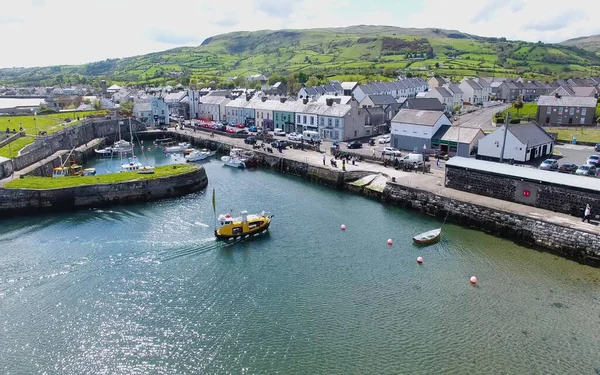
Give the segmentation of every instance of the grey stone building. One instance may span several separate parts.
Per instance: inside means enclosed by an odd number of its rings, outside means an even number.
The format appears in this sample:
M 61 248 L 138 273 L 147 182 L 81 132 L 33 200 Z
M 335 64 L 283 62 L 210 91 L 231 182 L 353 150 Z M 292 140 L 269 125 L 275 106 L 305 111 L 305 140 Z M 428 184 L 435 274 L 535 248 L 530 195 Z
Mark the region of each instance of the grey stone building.
M 556 96 L 539 96 L 538 105 L 537 120 L 539 124 L 552 125 L 591 125 L 595 123 L 595 112 L 598 100 L 593 97 L 588 97 L 566 96 L 554 95 Z

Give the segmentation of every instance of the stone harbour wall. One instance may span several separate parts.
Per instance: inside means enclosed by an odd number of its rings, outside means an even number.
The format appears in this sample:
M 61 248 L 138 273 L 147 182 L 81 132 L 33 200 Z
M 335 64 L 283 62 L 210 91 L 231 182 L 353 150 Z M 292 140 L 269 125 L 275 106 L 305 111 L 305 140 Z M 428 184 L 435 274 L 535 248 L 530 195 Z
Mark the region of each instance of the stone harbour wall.
M 87 207 L 98 207 L 116 204 L 143 202 L 172 197 L 177 197 L 203 189 L 209 184 L 205 169 L 200 165 L 195 171 L 169 177 L 110 184 L 87 185 L 67 188 L 42 190 L 28 189 L 12 189 L 0 188 L 0 218 L 7 218 L 15 215 L 28 214 L 50 211 L 62 211 Z
M 600 235 L 559 225 L 504 211 L 500 211 L 479 205 L 455 200 L 424 191 L 397 184 L 389 181 L 384 190 L 382 200 L 403 207 L 415 209 L 425 214 L 439 218 L 444 219 L 449 211 L 447 220 L 462 226 L 477 229 L 501 237 L 506 238 L 527 246 L 550 251 L 563 257 L 596 267 L 600 267 Z
M 446 187 L 503 200 L 524 204 L 548 210 L 568 214 L 574 216 L 582 217 L 585 205 L 590 204 L 593 216 L 600 214 L 600 192 L 574 188 L 570 188 L 533 181 L 525 181 L 518 178 L 512 178 L 508 176 L 502 176 L 446 166 Z M 589 177 L 573 176 L 574 179 L 583 179 Z

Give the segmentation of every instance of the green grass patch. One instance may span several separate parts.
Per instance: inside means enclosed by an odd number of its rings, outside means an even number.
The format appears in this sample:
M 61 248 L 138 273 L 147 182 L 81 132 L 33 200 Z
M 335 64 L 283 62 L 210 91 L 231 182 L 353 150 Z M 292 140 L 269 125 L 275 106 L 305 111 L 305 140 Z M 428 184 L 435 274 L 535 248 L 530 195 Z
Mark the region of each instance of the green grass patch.
M 45 115 L 31 116 L 0 116 L 0 131 L 4 131 L 6 128 L 13 129 L 18 131 L 21 125 L 26 133 L 30 135 L 36 135 L 41 131 L 45 131 L 50 134 L 69 126 L 77 124 L 76 118 L 78 115 L 81 121 L 85 116 L 101 116 L 110 113 L 106 110 L 102 110 L 98 111 L 92 111 L 70 112 L 56 113 Z M 72 121 L 68 123 L 64 122 L 67 117 L 71 119 Z
M 524 103 L 523 107 L 519 110 L 517 116 L 517 110 L 513 107 L 508 109 L 503 112 L 504 118 L 508 112 L 510 114 L 510 118 L 515 118 L 526 119 L 528 118 L 535 119 L 537 115 L 537 110 L 538 106 L 534 103 Z
M 36 138 L 29 136 L 21 137 L 10 143 L 0 148 L 0 157 L 12 158 L 18 156 L 18 152 L 23 148 L 28 145 L 34 142 Z
M 196 164 L 177 164 L 157 167 L 154 174 L 140 174 L 136 172 L 128 172 L 107 174 L 96 176 L 79 176 L 56 178 L 48 177 L 26 176 L 23 178 L 11 180 L 4 185 L 5 188 L 20 189 L 54 189 L 99 184 L 112 184 L 132 181 L 149 180 L 178 175 L 190 172 L 198 168 Z
M 577 138 L 577 142 L 600 143 L 600 129 L 592 128 L 551 128 L 547 131 L 554 133 L 558 133 L 557 140 L 562 142 L 569 143 L 572 141 L 573 137 Z

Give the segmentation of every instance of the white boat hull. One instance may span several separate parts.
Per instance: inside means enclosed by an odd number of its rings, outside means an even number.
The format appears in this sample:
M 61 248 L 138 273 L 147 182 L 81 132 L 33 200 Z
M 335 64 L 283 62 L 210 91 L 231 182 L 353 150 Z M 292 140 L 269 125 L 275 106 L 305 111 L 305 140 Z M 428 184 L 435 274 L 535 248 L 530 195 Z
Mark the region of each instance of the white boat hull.
M 244 160 L 236 158 L 233 158 L 229 156 L 224 156 L 220 159 L 224 162 L 224 165 L 236 168 L 244 168 L 246 167 L 245 162 Z

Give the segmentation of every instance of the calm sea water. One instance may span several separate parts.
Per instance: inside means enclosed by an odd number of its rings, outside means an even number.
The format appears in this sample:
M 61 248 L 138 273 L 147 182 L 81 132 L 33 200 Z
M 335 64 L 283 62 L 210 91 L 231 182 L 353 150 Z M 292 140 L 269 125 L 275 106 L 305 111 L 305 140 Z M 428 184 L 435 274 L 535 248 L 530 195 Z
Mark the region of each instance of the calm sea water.
M 0 373 L 23 374 L 193 374 L 469 374 L 592 374 L 600 372 L 598 349 L 600 333 L 600 271 L 477 232 L 446 224 L 440 244 L 418 249 L 410 242 L 413 235 L 439 226 L 440 222 L 379 203 L 265 171 L 233 170 L 214 160 L 204 164 L 210 180 L 206 192 L 145 204 L 5 220 L 0 230 Z M 210 200 L 213 187 L 217 192 L 217 210 L 272 211 L 275 215 L 269 235 L 254 240 L 229 243 L 217 242 L 213 237 L 214 216 Z M 477 288 L 468 283 L 472 274 L 480 278 Z M 423 266 L 416 263 L 416 256 L 425 257 Z M 385 244 L 389 237 L 395 241 L 392 247 Z

